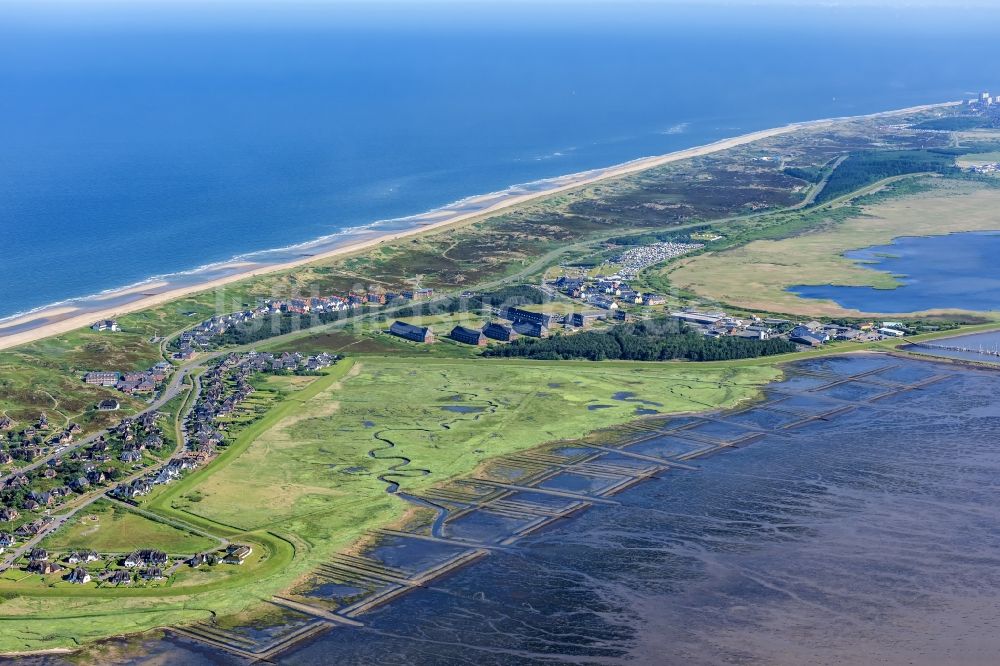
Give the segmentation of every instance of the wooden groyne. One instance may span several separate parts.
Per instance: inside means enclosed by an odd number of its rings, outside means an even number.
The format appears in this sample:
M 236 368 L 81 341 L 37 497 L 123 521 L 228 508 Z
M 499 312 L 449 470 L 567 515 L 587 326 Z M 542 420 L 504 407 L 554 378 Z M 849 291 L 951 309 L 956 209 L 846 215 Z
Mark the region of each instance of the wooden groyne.
M 299 612 L 304 613 L 335 624 L 342 624 L 355 627 L 362 627 L 364 624 L 356 620 L 331 612 L 322 609 L 313 605 L 307 604 L 284 597 L 276 595 L 271 600 L 275 605 L 282 606 Z

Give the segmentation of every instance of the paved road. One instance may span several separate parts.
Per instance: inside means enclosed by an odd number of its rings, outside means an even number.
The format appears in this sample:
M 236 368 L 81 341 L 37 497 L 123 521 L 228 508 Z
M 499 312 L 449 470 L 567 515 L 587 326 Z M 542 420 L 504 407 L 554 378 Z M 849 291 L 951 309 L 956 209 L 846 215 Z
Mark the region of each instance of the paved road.
M 0 477 L 0 483 L 4 483 L 15 475 L 24 473 L 41 467 L 48 463 L 49 461 L 92 443 L 100 437 L 108 434 L 109 430 L 102 430 L 64 447 L 56 450 L 28 464 Z M 182 384 L 183 379 L 191 369 L 205 362 L 207 358 L 194 361 L 177 369 L 167 386 L 153 402 L 146 408 L 134 415 L 136 417 L 159 409 L 183 391 Z
M 136 479 L 158 471 L 166 465 L 175 454 L 184 450 L 185 442 L 179 437 L 173 454 L 154 464 L 144 468 L 115 484 L 112 488 L 102 487 L 80 496 L 66 511 L 55 516 L 53 522 L 45 529 L 20 545 L 6 552 L 0 563 L 0 571 L 6 570 L 24 554 L 62 526 L 80 511 L 108 494 L 114 488 L 120 485 L 125 485 Z M 189 373 L 197 363 L 193 363 L 178 370 L 163 396 L 157 403 L 161 405 L 172 398 L 165 396 L 173 389 L 173 395 L 179 394 L 182 375 Z M 193 383 L 193 393 L 184 411 L 178 414 L 177 423 L 181 422 L 193 408 L 201 391 L 200 379 L 195 375 Z M 100 433 L 87 438 L 94 440 Z M 157 408 L 153 406 L 144 411 L 149 411 Z M 124 504 L 109 497 L 115 503 Z M 72 448 L 82 445 L 83 441 Z M 130 504 L 129 509 L 136 510 Z M 201 359 L 202 363 L 208 359 Z

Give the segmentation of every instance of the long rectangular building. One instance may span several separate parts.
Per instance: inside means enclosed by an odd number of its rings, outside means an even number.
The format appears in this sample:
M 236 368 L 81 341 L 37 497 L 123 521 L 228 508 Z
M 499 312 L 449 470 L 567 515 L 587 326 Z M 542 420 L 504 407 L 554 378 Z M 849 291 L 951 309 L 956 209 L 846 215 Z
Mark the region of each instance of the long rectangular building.
M 391 326 L 389 330 L 390 333 L 399 337 L 416 342 L 425 343 L 430 343 L 434 342 L 434 338 L 432 330 L 428 327 L 421 327 L 399 321 L 395 321 Z
M 455 326 L 450 333 L 450 338 L 458 342 L 471 345 L 482 346 L 486 345 L 486 337 L 482 331 L 461 326 Z
M 547 328 L 551 327 L 557 315 L 545 313 L 538 313 L 511 307 L 505 309 L 501 315 L 510 320 L 516 324 L 535 324 Z
M 119 380 L 120 373 L 114 372 L 95 371 L 86 373 L 84 380 L 87 384 L 94 385 L 98 385 L 108 387 L 115 386 Z
M 514 331 L 512 327 L 496 322 L 491 322 L 483 327 L 482 331 L 485 336 L 492 339 L 507 342 L 511 341 L 517 338 L 518 334 Z

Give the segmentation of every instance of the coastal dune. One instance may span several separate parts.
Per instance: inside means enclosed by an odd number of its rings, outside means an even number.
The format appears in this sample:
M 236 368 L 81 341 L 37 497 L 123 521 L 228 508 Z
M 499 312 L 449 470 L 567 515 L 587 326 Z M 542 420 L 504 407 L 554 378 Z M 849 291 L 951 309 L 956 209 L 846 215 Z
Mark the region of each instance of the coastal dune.
M 618 165 L 550 179 L 550 186 L 527 192 L 512 191 L 489 194 L 467 199 L 453 211 L 437 211 L 413 218 L 427 221 L 404 230 L 380 234 L 359 242 L 348 243 L 332 249 L 281 263 L 263 264 L 235 260 L 222 266 L 233 270 L 223 277 L 178 285 L 165 281 L 130 287 L 81 300 L 79 305 L 60 304 L 5 321 L 0 324 L 0 351 L 90 325 L 95 320 L 112 318 L 158 305 L 190 294 L 213 289 L 254 276 L 286 270 L 294 267 L 360 251 L 374 246 L 488 216 L 539 199 L 582 187 L 655 168 L 674 162 L 707 155 L 807 128 L 815 128 L 859 119 L 902 115 L 960 104 L 954 101 L 859 116 L 825 119 L 791 124 L 732 137 L 704 145 L 657 156 L 642 158 Z M 111 305 L 106 302 L 129 296 L 126 302 Z

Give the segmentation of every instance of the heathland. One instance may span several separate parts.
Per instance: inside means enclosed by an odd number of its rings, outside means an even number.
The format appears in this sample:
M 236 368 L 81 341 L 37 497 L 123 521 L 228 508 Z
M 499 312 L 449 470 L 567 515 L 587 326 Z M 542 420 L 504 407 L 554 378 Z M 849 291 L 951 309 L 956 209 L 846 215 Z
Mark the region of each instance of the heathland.
M 143 401 L 80 381 L 85 370 L 138 370 L 162 360 L 172 338 L 213 314 L 237 311 L 266 298 L 296 298 L 355 290 L 433 288 L 445 310 L 427 314 L 415 308 L 364 308 L 357 316 L 218 350 L 335 351 L 348 357 L 319 375 L 258 381 L 260 408 L 214 461 L 153 492 L 133 510 L 101 501 L 75 516 L 45 542 L 53 550 L 86 547 L 121 553 L 138 544 L 174 552 L 191 552 L 225 540 L 253 545 L 254 554 L 243 566 L 220 570 L 178 568 L 163 582 L 126 588 L 70 584 L 53 577 L 6 574 L 0 578 L 0 650 L 20 650 L 72 646 L 106 636 L 246 611 L 275 593 L 292 593 L 315 566 L 336 551 L 354 548 L 375 527 L 425 520 L 428 510 L 415 508 L 387 490 L 418 494 L 439 483 L 475 473 L 491 458 L 628 422 L 653 412 L 665 414 L 722 408 L 750 399 L 781 372 L 774 365 L 794 355 L 716 363 L 540 361 L 484 358 L 477 349 L 446 341 L 421 346 L 388 337 L 383 331 L 394 317 L 434 326 L 440 336 L 457 323 L 476 325 L 493 315 L 488 306 L 449 309 L 462 291 L 482 293 L 516 284 L 537 284 L 556 267 L 594 267 L 637 239 L 676 240 L 705 239 L 706 247 L 691 257 L 649 267 L 633 282 L 666 295 L 666 306 L 628 308 L 633 317 L 662 316 L 663 307 L 723 305 L 781 315 L 844 313 L 784 292 L 789 283 L 886 279 L 839 256 L 845 250 L 911 235 L 997 227 L 987 212 L 1000 201 L 993 180 L 965 175 L 953 167 L 955 156 L 998 150 L 992 138 L 910 128 L 906 124 L 955 112 L 933 109 L 890 120 L 869 118 L 797 130 L 595 183 L 454 225 L 239 282 L 119 317 L 122 333 L 74 331 L 0 352 L 0 409 L 20 425 L 44 412 L 93 433 L 143 406 Z M 121 413 L 97 412 L 97 401 L 113 397 L 122 401 Z M 205 354 L 176 366 L 193 371 L 213 357 Z M 577 306 L 561 300 L 552 308 L 571 312 Z

